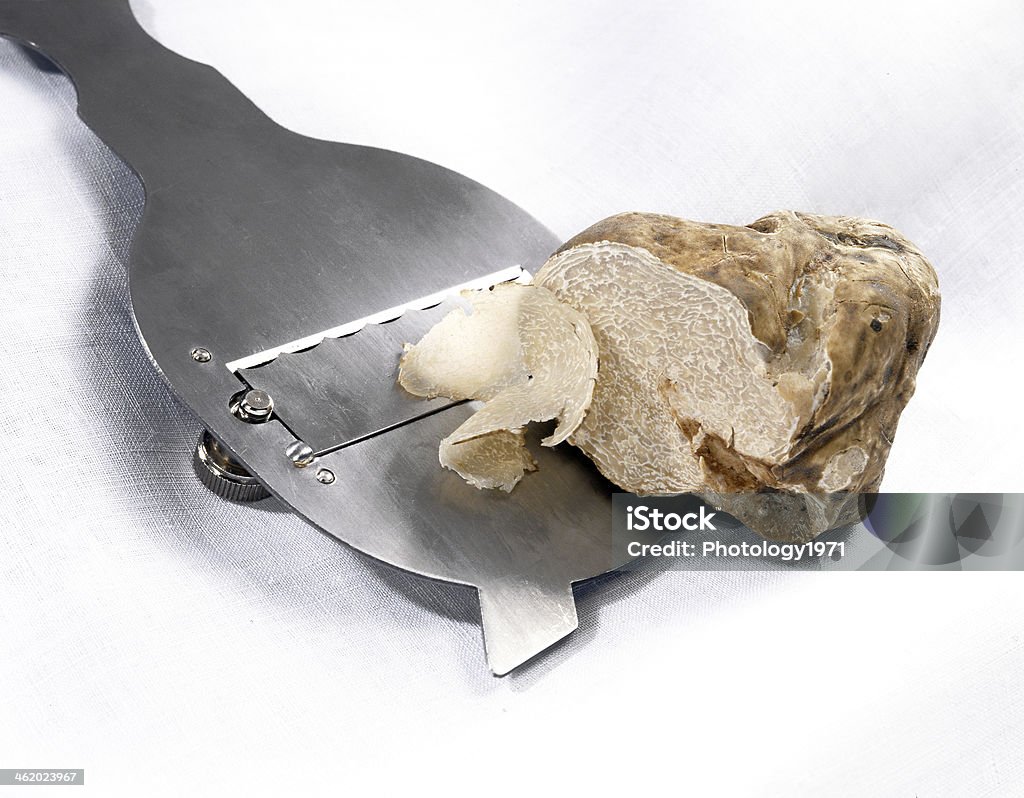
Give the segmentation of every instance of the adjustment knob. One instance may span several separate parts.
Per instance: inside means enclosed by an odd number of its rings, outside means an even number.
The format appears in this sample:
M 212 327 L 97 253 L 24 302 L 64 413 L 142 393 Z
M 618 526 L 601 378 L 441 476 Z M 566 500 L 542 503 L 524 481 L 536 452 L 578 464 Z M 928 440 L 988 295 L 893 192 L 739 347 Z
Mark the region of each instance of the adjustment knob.
M 203 484 L 219 496 L 231 501 L 246 502 L 257 501 L 270 495 L 265 487 L 236 460 L 232 457 L 208 431 L 204 431 L 196 448 L 193 461 L 196 472 Z

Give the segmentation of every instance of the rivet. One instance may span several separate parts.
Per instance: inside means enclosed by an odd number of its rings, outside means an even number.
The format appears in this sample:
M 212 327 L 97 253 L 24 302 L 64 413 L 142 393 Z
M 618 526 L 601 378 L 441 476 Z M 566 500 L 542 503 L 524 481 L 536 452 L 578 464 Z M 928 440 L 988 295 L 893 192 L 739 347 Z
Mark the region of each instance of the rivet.
M 191 350 L 191 358 L 198 363 L 206 363 L 211 360 L 212 356 L 209 350 L 201 347 L 196 347 Z
M 327 485 L 332 484 L 335 480 L 335 475 L 330 469 L 322 468 L 316 472 L 316 478 L 318 482 Z
M 314 453 L 312 448 L 307 444 L 301 440 L 297 440 L 286 447 L 286 454 L 296 468 L 303 468 L 310 464 L 314 458 Z
M 251 389 L 233 399 L 231 406 L 232 413 L 242 420 L 249 423 L 261 423 L 269 420 L 273 412 L 274 404 L 272 397 L 264 391 L 257 389 Z

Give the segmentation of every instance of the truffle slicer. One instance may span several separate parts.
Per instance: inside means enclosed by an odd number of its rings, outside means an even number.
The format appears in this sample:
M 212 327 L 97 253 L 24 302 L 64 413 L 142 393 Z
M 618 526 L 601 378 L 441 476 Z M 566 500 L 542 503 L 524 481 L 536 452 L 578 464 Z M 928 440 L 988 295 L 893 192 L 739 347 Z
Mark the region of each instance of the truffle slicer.
M 524 479 L 513 493 L 475 490 L 437 464 L 437 443 L 473 412 L 468 405 L 418 402 L 397 395 L 393 377 L 403 339 L 416 340 L 445 309 L 419 310 L 443 288 L 515 278 L 518 268 L 536 270 L 559 243 L 551 232 L 510 201 L 462 175 L 402 153 L 308 138 L 277 125 L 213 68 L 185 59 L 157 43 L 138 25 L 126 0 L 0 0 L 0 32 L 45 55 L 70 76 L 77 90 L 79 116 L 142 180 L 146 197 L 144 213 L 133 239 L 129 269 L 131 303 L 140 337 L 155 366 L 208 431 L 199 445 L 197 467 L 205 482 L 229 498 L 253 499 L 270 492 L 318 528 L 372 557 L 421 575 L 477 587 L 488 661 L 495 674 L 506 674 L 577 627 L 572 584 L 621 565 L 611 548 L 611 486 L 574 452 L 532 447 L 541 471 Z

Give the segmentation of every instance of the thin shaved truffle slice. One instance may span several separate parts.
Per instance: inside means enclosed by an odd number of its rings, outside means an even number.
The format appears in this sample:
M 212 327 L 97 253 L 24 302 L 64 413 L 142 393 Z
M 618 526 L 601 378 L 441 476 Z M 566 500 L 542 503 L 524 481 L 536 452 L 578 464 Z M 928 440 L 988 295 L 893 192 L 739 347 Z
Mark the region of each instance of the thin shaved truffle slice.
M 415 345 L 407 343 L 400 362 L 398 382 L 408 392 L 424 398 L 443 396 L 456 400 L 474 399 L 487 400 L 506 387 L 527 382 L 529 375 L 522 358 L 519 333 L 519 303 L 507 301 L 495 301 L 493 292 L 467 292 L 462 294 L 469 301 L 471 314 L 458 309 L 450 312 Z
M 525 447 L 520 432 L 530 421 L 559 420 L 553 433 L 541 442 L 550 447 L 566 440 L 580 426 L 589 407 L 597 374 L 597 346 L 585 315 L 558 300 L 549 291 L 532 285 L 504 284 L 487 291 L 468 294 L 471 312 L 452 311 L 416 345 L 408 346 L 400 364 L 399 383 L 409 392 L 419 396 L 485 400 L 485 405 L 443 441 L 439 455 L 441 461 L 478 487 L 502 487 L 509 490 L 522 475 L 528 453 L 511 454 L 512 447 Z M 466 453 L 457 450 L 468 443 L 500 433 L 500 440 L 478 445 Z M 490 465 L 478 452 L 495 451 L 499 458 Z M 508 474 L 517 467 L 520 472 L 510 484 Z
M 499 488 L 509 493 L 527 471 L 533 471 L 538 468 L 526 445 L 523 431 L 500 430 L 462 443 L 452 443 L 450 437 L 442 440 L 439 450 L 439 461 L 445 467 L 455 471 L 473 487 L 490 489 Z

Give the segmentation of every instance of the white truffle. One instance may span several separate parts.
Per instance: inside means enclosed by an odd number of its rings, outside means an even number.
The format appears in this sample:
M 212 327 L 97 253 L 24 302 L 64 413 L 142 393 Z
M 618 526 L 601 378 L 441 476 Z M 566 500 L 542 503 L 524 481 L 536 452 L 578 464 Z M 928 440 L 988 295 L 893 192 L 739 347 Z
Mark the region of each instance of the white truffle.
M 613 483 L 635 493 L 697 493 L 771 539 L 804 540 L 856 517 L 856 492 L 877 491 L 899 417 L 914 390 L 916 374 L 937 330 L 940 302 L 936 274 L 922 254 L 896 230 L 882 223 L 848 217 L 816 216 L 785 211 L 769 215 L 746 227 L 698 223 L 656 214 L 625 214 L 599 222 L 564 245 L 537 274 L 536 283 L 587 315 L 599 347 L 600 369 L 591 408 L 572 439 Z
M 805 540 L 856 517 L 856 493 L 878 490 L 899 417 L 914 390 L 916 376 L 937 329 L 940 303 L 936 273 L 921 253 L 896 230 L 877 221 L 782 211 L 743 227 L 692 222 L 664 215 L 631 213 L 605 219 L 572 239 L 543 265 L 533 287 L 504 286 L 473 299 L 474 317 L 450 315 L 405 355 L 402 384 L 417 394 L 488 399 L 487 405 L 442 443 L 442 460 L 475 484 L 510 488 L 533 463 L 522 458 L 521 427 L 532 420 L 561 419 L 547 446 L 566 440 L 583 450 L 612 483 L 637 494 L 696 493 L 773 540 Z M 468 450 L 457 447 L 499 431 L 514 433 Z

